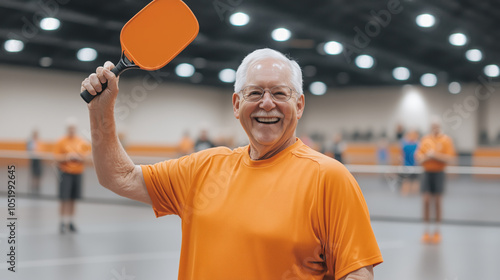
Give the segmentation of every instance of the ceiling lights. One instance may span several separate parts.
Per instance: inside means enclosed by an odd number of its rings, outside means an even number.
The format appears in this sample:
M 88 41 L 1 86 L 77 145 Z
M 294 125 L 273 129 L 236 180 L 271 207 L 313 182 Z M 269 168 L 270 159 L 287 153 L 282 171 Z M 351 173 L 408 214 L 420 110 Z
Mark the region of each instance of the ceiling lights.
M 483 56 L 481 51 L 477 49 L 471 49 L 466 52 L 466 57 L 469 61 L 474 62 L 478 62 L 482 60 L 482 56 Z
M 461 87 L 460 83 L 456 82 L 451 82 L 448 87 L 449 92 L 453 94 L 456 94 L 460 93 L 461 89 Z
M 449 36 L 449 43 L 455 46 L 464 46 L 467 42 L 467 37 L 465 34 L 461 33 L 454 33 Z
M 234 26 L 243 26 L 247 25 L 250 19 L 250 17 L 246 14 L 241 12 L 237 12 L 237 13 L 232 14 L 229 19 L 230 23 Z
M 85 62 L 94 61 L 97 57 L 97 52 L 95 49 L 91 48 L 83 48 L 79 50 L 78 49 L 77 56 L 78 60 Z
M 236 75 L 236 71 L 232 69 L 228 68 L 224 69 L 219 72 L 219 78 L 222 82 L 227 83 L 233 83 L 235 80 Z
M 291 38 L 291 33 L 288 29 L 284 28 L 278 28 L 274 30 L 273 30 L 271 35 L 274 40 L 277 41 L 281 42 L 282 41 L 286 41 Z
M 483 72 L 484 70 L 484 74 L 489 77 L 498 77 L 500 74 L 500 69 L 497 65 L 491 64 L 486 66 L 485 65 Z
M 48 18 L 43 18 L 40 22 L 40 28 L 44 30 L 49 31 L 57 30 L 60 26 L 60 22 L 58 19 L 50 17 L 46 17 Z
M 364 69 L 368 69 L 374 66 L 374 58 L 368 55 L 359 55 L 355 60 L 355 64 L 360 68 Z
M 421 84 L 426 87 L 432 87 L 436 85 L 437 83 L 437 78 L 435 74 L 429 73 L 425 73 L 427 74 L 422 75 L 420 79 Z
M 425 13 L 426 14 L 422 14 L 416 17 L 416 22 L 418 26 L 425 28 L 429 28 L 435 25 L 435 18 L 433 15 Z
M 408 68 L 404 67 L 396 67 L 398 68 L 394 68 L 392 73 L 394 78 L 397 80 L 402 81 L 408 80 L 410 76 L 410 72 Z
M 186 63 L 182 63 L 178 65 L 177 65 L 175 69 L 175 73 L 180 77 L 190 77 L 194 75 L 195 69 L 193 65 Z
M 8 52 L 18 52 L 22 51 L 24 47 L 24 43 L 22 41 L 18 40 L 10 39 L 11 40 L 7 40 L 4 44 L 4 49 Z
M 342 44 L 336 41 L 330 41 L 324 44 L 324 50 L 326 54 L 333 55 L 337 55 L 343 52 L 343 48 Z
M 311 83 L 309 87 L 310 92 L 314 95 L 323 95 L 326 93 L 327 87 L 325 83 L 318 81 L 314 81 L 316 82 Z

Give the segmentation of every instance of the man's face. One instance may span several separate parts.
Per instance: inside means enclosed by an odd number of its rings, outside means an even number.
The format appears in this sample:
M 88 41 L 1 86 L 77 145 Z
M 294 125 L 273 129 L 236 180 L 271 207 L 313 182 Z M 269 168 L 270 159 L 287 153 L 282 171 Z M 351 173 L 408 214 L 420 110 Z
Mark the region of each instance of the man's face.
M 70 125 L 71 126 L 68 126 L 67 130 L 69 138 L 70 137 L 74 137 L 76 134 L 76 127 L 74 125 Z
M 436 123 L 432 123 L 434 124 L 431 124 L 431 133 L 435 135 L 439 135 L 441 131 L 441 129 L 440 124 Z
M 290 141 L 295 143 L 295 131 L 298 120 L 301 118 L 305 104 L 303 95 L 297 96 L 295 89 L 291 98 L 285 102 L 277 102 L 272 99 L 269 89 L 275 86 L 284 85 L 293 88 L 290 82 L 291 72 L 286 64 L 278 60 L 269 58 L 258 61 L 251 64 L 248 70 L 246 83 L 243 87 L 251 85 L 260 87 L 265 89 L 266 91 L 262 99 L 256 102 L 249 102 L 243 99 L 241 95 L 237 93 L 233 93 L 233 109 L 235 117 L 240 120 L 242 126 L 246 132 L 252 145 L 257 148 L 279 149 Z

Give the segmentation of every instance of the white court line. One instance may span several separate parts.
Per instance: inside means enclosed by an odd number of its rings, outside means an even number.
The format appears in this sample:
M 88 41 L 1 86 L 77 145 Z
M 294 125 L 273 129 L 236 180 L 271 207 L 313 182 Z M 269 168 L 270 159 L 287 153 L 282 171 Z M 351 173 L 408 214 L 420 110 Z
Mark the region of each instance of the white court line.
M 102 233 L 128 232 L 152 231 L 153 230 L 158 231 L 162 230 L 169 231 L 180 231 L 181 228 L 180 221 L 179 224 L 172 225 L 164 224 L 148 224 L 140 223 L 132 225 L 128 224 L 124 224 L 92 225 L 82 225 L 79 231 L 79 233 L 83 235 L 88 234 L 104 234 Z M 36 227 L 22 228 L 18 232 L 18 236 L 32 236 L 55 235 L 60 235 L 59 230 L 59 224 L 54 224 L 51 226 L 44 226 Z M 0 232 L 0 238 L 2 238 L 2 234 Z M 4 237 L 7 237 L 7 234 L 4 234 Z
M 356 173 L 371 173 L 375 174 L 386 173 L 399 173 L 403 172 L 414 173 L 423 173 L 423 168 L 419 166 L 404 166 L 382 165 L 357 165 L 345 164 L 346 168 L 351 172 Z M 500 175 L 500 167 L 478 167 L 456 166 L 447 166 L 444 173 L 451 174 L 461 174 L 494 175 Z
M 16 267 L 22 268 L 43 267 L 55 266 L 74 265 L 81 264 L 102 263 L 117 262 L 132 261 L 151 260 L 156 259 L 175 258 L 179 258 L 181 252 L 177 251 L 169 251 L 165 252 L 140 253 L 130 254 L 113 255 L 99 256 L 93 256 L 70 258 L 57 259 L 37 260 L 25 261 L 19 260 Z M 3 263 L 0 266 L 0 270 L 6 270 L 8 265 L 9 264 Z

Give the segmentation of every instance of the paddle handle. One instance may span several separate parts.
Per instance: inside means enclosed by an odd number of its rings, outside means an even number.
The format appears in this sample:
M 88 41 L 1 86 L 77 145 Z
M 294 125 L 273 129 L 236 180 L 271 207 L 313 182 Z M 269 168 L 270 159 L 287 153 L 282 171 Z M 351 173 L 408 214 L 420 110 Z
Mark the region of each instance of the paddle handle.
M 107 87 L 107 82 L 105 83 L 101 83 L 102 86 L 102 90 L 95 95 L 91 95 L 87 90 L 83 91 L 80 95 L 84 100 L 86 103 L 90 103 L 96 96 L 101 94 Z M 126 69 L 127 66 L 120 60 L 120 62 L 110 71 L 113 73 L 117 76 Z

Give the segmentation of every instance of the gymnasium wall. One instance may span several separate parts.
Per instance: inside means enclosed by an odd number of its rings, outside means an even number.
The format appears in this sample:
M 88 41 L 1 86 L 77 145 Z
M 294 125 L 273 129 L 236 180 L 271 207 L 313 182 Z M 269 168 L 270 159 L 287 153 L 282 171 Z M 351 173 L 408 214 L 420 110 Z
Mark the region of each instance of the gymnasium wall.
M 455 111 L 455 107 L 461 105 L 473 95 L 473 86 L 465 87 L 460 95 L 450 95 L 445 87 L 424 88 L 417 86 L 405 86 L 403 87 L 377 88 L 356 88 L 330 91 L 323 96 L 307 96 L 306 103 L 306 112 L 299 128 L 299 134 L 326 131 L 329 137 L 344 131 L 350 134 L 357 130 L 363 133 L 370 130 L 376 135 L 380 135 L 384 129 L 389 139 L 394 139 L 397 124 L 402 124 L 406 129 L 414 128 L 425 134 L 429 131 L 429 123 L 433 115 L 442 118 L 443 130 L 454 139 L 457 149 L 464 152 L 471 152 L 477 145 L 476 121 L 477 109 L 468 111 L 464 107 L 464 114 Z
M 454 95 L 449 94 L 444 86 L 429 88 L 407 86 L 403 87 L 334 89 L 323 96 L 306 95 L 306 109 L 303 119 L 299 122 L 298 135 L 316 132 L 330 136 L 341 131 L 351 132 L 357 130 L 364 132 L 370 129 L 378 136 L 385 129 L 389 138 L 393 137 L 396 125 L 400 123 L 407 127 L 414 127 L 426 133 L 431 115 L 442 116 L 444 131 L 454 138 L 457 148 L 463 152 L 471 152 L 477 146 L 478 117 L 479 106 L 474 107 L 474 92 L 478 85 L 471 85 L 463 88 L 462 94 Z M 158 75 L 147 75 L 138 78 L 122 77 L 120 84 L 120 97 L 117 103 L 116 116 L 118 129 L 125 137 L 126 143 L 161 144 L 175 144 L 181 137 L 183 132 L 188 130 L 194 138 L 202 127 L 208 129 L 213 137 L 220 135 L 237 138 L 236 143 L 245 143 L 246 137 L 238 122 L 233 115 L 231 104 L 231 89 L 185 85 L 166 82 Z M 89 129 L 87 107 L 78 95 L 81 82 L 87 74 L 0 65 L 0 140 L 25 140 L 33 128 L 38 127 L 43 141 L 52 141 L 64 134 L 66 119 L 72 115 L 78 119 L 80 133 L 87 137 Z M 486 101 L 486 126 L 491 135 L 498 133 L 500 114 L 500 99 L 495 91 Z M 458 106 L 463 108 L 460 113 Z
M 500 137 L 500 87 L 496 87 L 494 92 L 492 92 L 491 97 L 485 101 L 486 105 L 486 127 L 490 141 L 498 141 L 498 137 Z

